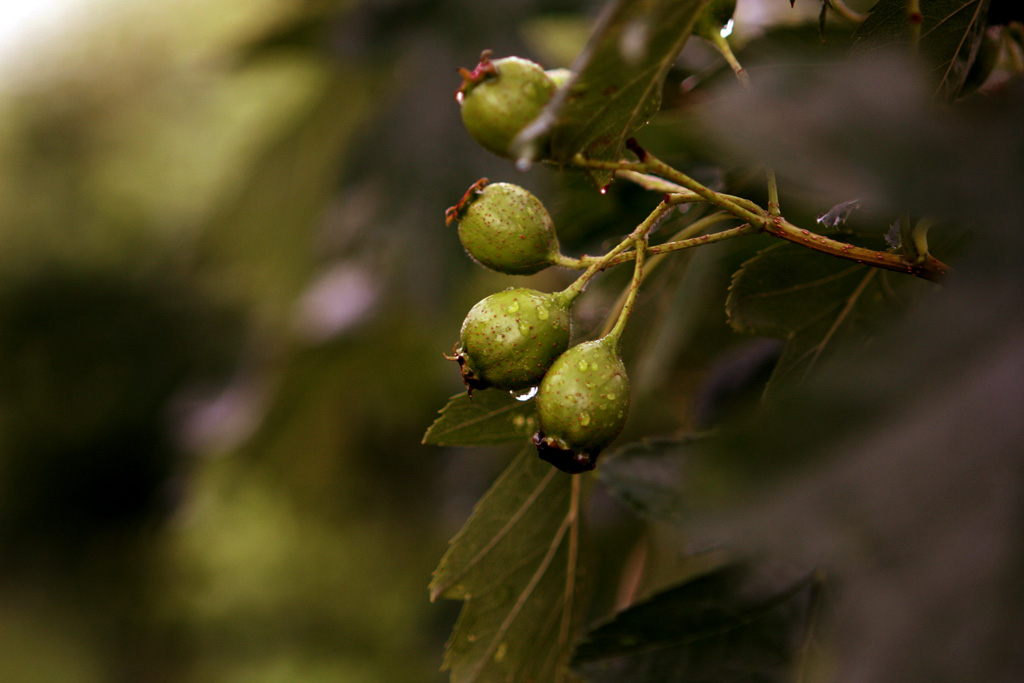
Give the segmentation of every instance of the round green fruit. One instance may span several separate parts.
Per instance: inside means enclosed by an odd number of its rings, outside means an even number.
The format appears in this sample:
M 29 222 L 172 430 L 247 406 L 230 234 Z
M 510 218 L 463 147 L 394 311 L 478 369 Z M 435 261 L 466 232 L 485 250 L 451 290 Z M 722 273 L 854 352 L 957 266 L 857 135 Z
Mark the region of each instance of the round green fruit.
M 485 267 L 507 274 L 520 275 L 533 274 L 548 267 L 557 259 L 559 248 L 552 219 L 540 200 L 526 189 L 510 183 L 494 183 L 467 194 L 467 202 L 455 208 L 460 240 L 470 256 Z
M 468 132 L 481 146 L 499 155 L 509 157 L 511 144 L 516 135 L 539 115 L 550 99 L 556 88 L 555 84 L 538 63 L 512 56 L 491 61 L 486 51 L 472 73 L 464 69 L 459 71 L 465 79 L 456 96 L 460 103 L 462 120 Z
M 570 308 L 575 294 L 564 292 L 550 294 L 526 288 L 511 288 L 486 297 L 471 308 L 462 326 L 460 341 L 453 358 L 459 362 L 463 379 L 469 390 L 491 388 L 518 391 L 536 386 L 552 363 L 568 347 L 570 336 Z
M 618 436 L 626 421 L 629 405 L 629 381 L 615 341 L 607 338 L 580 344 L 566 351 L 551 365 L 542 382 L 536 399 L 540 430 L 532 437 L 540 457 L 566 472 L 577 473 L 594 469 L 598 454 Z

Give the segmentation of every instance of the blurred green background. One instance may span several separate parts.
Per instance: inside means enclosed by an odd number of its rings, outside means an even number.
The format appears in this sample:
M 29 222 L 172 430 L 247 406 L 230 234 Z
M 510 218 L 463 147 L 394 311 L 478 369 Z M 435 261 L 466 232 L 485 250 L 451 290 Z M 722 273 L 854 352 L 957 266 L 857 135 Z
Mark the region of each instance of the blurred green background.
M 533 55 L 528 36 L 571 59 L 599 3 L 569 2 L 178 0 L 84 0 L 25 8 L 4 4 L 0 80 L 0 681 L 441 681 L 440 658 L 459 605 L 428 603 L 426 585 L 443 549 L 508 456 L 489 450 L 470 453 L 423 447 L 419 438 L 461 381 L 441 355 L 455 343 L 463 314 L 476 299 L 509 283 L 470 264 L 443 214 L 479 176 L 512 178 L 511 166 L 476 147 L 462 129 L 454 99 L 458 66 L 472 66 L 483 48 Z M 552 174 L 540 171 L 521 181 L 542 189 Z M 549 15 L 532 33 L 517 28 Z
M 430 570 L 509 455 L 497 450 L 424 448 L 420 436 L 461 381 L 442 355 L 455 343 L 463 314 L 478 298 L 513 283 L 548 289 L 565 284 L 565 272 L 514 279 L 486 272 L 469 262 L 442 216 L 475 179 L 516 180 L 548 201 L 567 251 L 575 254 L 635 225 L 637 190 L 616 188 L 602 205 L 582 182 L 539 167 L 525 175 L 474 145 L 462 128 L 454 99 L 457 66 L 472 67 L 482 49 L 531 57 L 550 67 L 569 65 L 602 3 L 593 0 L 475 2 L 471 0 L 151 0 L 79 0 L 36 4 L 37 16 L 18 18 L 7 5 L 4 38 L 0 57 L 0 681 L 67 681 L 441 681 L 440 657 L 459 605 L 427 602 Z M 650 135 L 672 148 L 674 137 L 655 126 Z M 666 421 L 677 420 L 673 405 L 658 403 Z M 601 322 L 582 309 L 584 332 Z M 683 372 L 679 393 L 694 384 Z

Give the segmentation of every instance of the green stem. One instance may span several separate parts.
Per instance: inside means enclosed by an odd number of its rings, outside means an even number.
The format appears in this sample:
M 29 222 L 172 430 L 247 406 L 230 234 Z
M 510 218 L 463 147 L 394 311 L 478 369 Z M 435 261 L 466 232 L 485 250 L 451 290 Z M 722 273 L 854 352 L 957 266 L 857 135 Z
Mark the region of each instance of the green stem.
M 728 41 L 718 32 L 713 32 L 710 40 L 733 71 L 741 85 L 748 90 L 752 87 L 749 75 L 735 56 Z M 769 168 L 765 171 L 767 188 L 769 195 L 768 211 L 770 216 L 775 217 L 781 215 L 776 177 L 773 169 Z
M 949 266 L 929 255 L 920 263 L 909 262 L 900 255 L 895 253 L 873 250 L 841 242 L 796 226 L 781 218 L 777 218 L 769 223 L 764 229 L 769 234 L 829 255 L 863 264 L 897 272 L 914 275 L 930 281 L 939 282 L 948 271 Z
M 581 293 L 591 278 L 597 273 L 609 267 L 616 258 L 641 236 L 646 240 L 647 235 L 661 217 L 680 202 L 674 202 L 667 198 L 661 202 L 637 227 L 633 232 L 615 247 L 599 258 L 585 257 L 563 264 L 575 268 L 585 265 L 586 269 L 564 292 L 572 300 Z
M 696 200 L 694 194 L 704 201 L 722 209 L 748 224 L 750 232 L 762 231 L 773 236 L 840 258 L 897 272 L 906 273 L 931 281 L 939 281 L 948 271 L 947 265 L 929 255 L 921 262 L 909 261 L 898 254 L 859 247 L 835 240 L 796 226 L 784 219 L 781 215 L 775 216 L 748 200 L 717 193 L 633 144 L 633 148 L 640 160 L 635 162 L 625 160 L 614 162 L 587 159 L 578 154 L 574 160 L 575 165 L 586 168 L 597 168 L 658 176 L 688 191 L 678 197 L 678 204 Z M 612 259 L 605 259 L 601 268 L 609 266 Z M 668 206 L 664 201 L 659 208 Z
M 760 212 L 756 213 L 724 195 L 718 193 L 698 182 L 687 175 L 647 153 L 646 157 L 642 163 L 650 172 L 668 179 L 701 196 L 707 202 L 725 210 L 737 217 L 759 227 L 769 222 L 767 216 Z
M 768 206 L 769 215 L 773 217 L 779 217 L 781 213 L 777 182 L 774 170 L 768 167 L 765 172 L 767 188 L 769 197 Z
M 643 278 L 645 257 L 647 249 L 647 238 L 646 233 L 642 233 L 633 240 L 636 246 L 635 251 L 635 261 L 634 270 L 627 297 L 612 328 L 605 336 L 617 349 L 621 344 L 621 339 L 634 306 Z
M 649 246 L 646 250 L 647 255 L 651 257 L 664 255 L 673 252 L 714 243 L 745 235 L 753 234 L 759 232 L 747 224 L 714 233 L 686 239 L 675 240 L 655 246 Z M 606 265 L 613 266 L 626 262 L 636 257 L 636 251 L 629 251 L 619 255 Z M 653 259 L 650 267 L 653 267 L 654 263 Z
M 915 254 L 915 263 L 922 263 L 929 257 L 929 248 L 927 238 L 928 229 L 935 223 L 927 218 L 921 218 L 910 232 Z
M 920 7 L 920 0 L 907 0 L 907 16 L 910 27 L 910 42 L 912 51 L 916 54 L 919 50 L 921 35 L 921 26 L 923 19 Z
M 745 87 L 749 88 L 751 86 L 749 75 L 737 59 L 725 37 L 723 37 L 719 31 L 712 31 L 710 35 L 712 45 L 716 48 L 723 58 L 734 72 L 740 83 Z

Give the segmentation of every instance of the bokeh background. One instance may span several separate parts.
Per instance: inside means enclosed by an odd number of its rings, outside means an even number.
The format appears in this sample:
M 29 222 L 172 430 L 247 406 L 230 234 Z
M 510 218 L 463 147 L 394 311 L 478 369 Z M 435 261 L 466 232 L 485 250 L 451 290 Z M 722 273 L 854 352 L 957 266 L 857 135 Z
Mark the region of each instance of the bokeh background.
M 500 449 L 444 449 L 419 445 L 422 433 L 462 383 L 442 354 L 453 347 L 464 312 L 479 298 L 514 283 L 550 290 L 568 282 L 566 272 L 511 278 L 483 271 L 467 259 L 443 214 L 478 177 L 519 182 L 546 200 L 568 253 L 599 250 L 607 238 L 627 233 L 650 208 L 640 191 L 616 186 L 602 199 L 581 179 L 538 167 L 525 174 L 474 145 L 462 128 L 455 102 L 458 66 L 472 67 L 484 48 L 568 67 L 602 5 L 598 0 L 148 0 L 54 0 L 2 6 L 0 42 L 0 681 L 442 682 L 441 653 L 459 606 L 427 601 L 430 571 L 509 455 Z M 672 365 L 673 391 L 656 394 L 667 374 L 654 362 L 638 368 L 641 390 L 656 396 L 637 431 L 681 423 L 709 360 L 735 344 L 720 308 L 729 274 L 748 253 L 724 247 L 697 265 L 708 303 L 661 333 L 658 360 L 690 354 L 692 366 Z M 648 132 L 670 158 L 686 151 L 697 176 L 714 184 L 724 182 L 703 146 L 673 119 Z M 817 1 L 740 0 L 738 28 L 816 18 Z M 600 504 L 595 523 L 609 531 L 608 563 L 622 562 L 630 523 L 610 500 Z M 707 47 L 692 42 L 672 83 L 721 71 Z M 580 310 L 582 335 L 601 325 L 600 310 L 616 296 L 614 283 Z

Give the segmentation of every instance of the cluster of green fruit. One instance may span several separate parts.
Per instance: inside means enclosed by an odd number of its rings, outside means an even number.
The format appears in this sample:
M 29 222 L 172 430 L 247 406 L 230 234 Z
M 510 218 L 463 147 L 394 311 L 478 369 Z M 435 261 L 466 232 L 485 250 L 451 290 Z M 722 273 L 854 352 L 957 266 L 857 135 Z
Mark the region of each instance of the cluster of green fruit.
M 619 353 L 617 333 L 570 347 L 571 307 L 581 292 L 589 274 L 585 274 L 565 290 L 553 294 L 525 288 L 512 288 L 490 295 L 473 306 L 462 325 L 460 341 L 451 359 L 458 361 L 468 390 L 491 388 L 520 392 L 539 387 L 536 396 L 539 431 L 532 437 L 541 457 L 565 472 L 577 473 L 593 469 L 599 453 L 619 434 L 625 422 L 629 403 L 629 382 Z M 460 203 L 448 211 L 448 223 L 457 221 L 460 239 L 470 256 L 484 266 L 505 274 L 532 274 L 558 262 L 560 254 L 552 219 L 540 200 L 522 187 L 506 183 L 487 184 L 485 179 L 473 185 Z
M 494 388 L 517 393 L 535 389 L 539 429 L 533 438 L 540 457 L 566 472 L 578 473 L 594 469 L 597 456 L 623 429 L 629 406 L 629 381 L 619 353 L 619 332 L 570 347 L 571 308 L 593 271 L 588 270 L 567 289 L 552 294 L 525 288 L 510 288 L 487 297 L 471 308 L 462 326 L 460 340 L 451 359 L 458 361 L 467 390 Z M 446 212 L 447 223 L 457 222 L 460 240 L 471 257 L 485 267 L 506 274 L 527 275 L 564 262 L 551 217 L 539 199 L 520 186 L 481 180 L 471 186 L 460 202 Z M 539 116 L 554 94 L 572 78 L 572 72 L 562 69 L 546 71 L 534 62 L 514 56 L 491 61 L 488 50 L 473 71 L 460 70 L 464 82 L 456 94 L 465 128 L 481 147 L 510 158 L 516 136 Z

